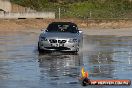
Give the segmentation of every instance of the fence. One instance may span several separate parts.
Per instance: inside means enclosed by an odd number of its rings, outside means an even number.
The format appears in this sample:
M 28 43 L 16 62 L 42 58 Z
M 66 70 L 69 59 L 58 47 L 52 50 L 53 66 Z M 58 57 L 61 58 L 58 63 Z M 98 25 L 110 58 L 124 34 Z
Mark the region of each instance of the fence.
M 32 12 L 18 13 L 11 13 L 1 12 L 0 14 L 0 18 L 3 19 L 20 19 L 33 18 L 42 19 L 43 18 L 54 19 L 55 17 L 55 13 L 53 12 Z
M 65 18 L 71 18 L 84 19 L 82 20 L 89 19 L 132 19 L 132 10 L 124 11 L 111 11 L 107 10 L 109 11 L 105 10 L 107 11 L 97 10 L 89 10 L 83 11 L 81 12 L 76 10 L 74 11 L 69 10 L 61 8 L 59 8 L 53 11 L 56 13 L 56 18 L 60 18 L 58 19 Z

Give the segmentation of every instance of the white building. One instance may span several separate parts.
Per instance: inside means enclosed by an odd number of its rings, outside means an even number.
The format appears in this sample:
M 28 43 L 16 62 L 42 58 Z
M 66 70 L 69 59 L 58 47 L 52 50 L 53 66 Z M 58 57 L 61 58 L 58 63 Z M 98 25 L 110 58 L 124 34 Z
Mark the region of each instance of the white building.
M 24 7 L 10 2 L 10 0 L 0 0 L 0 20 L 1 18 L 4 19 L 12 19 L 27 18 L 49 18 L 54 19 L 55 17 L 55 12 L 38 12 L 27 7 Z
M 6 12 L 11 12 L 12 8 L 12 6 L 10 0 L 0 0 L 0 9 L 5 11 Z
M 22 12 L 35 12 L 35 10 L 31 10 L 30 8 L 24 7 L 10 2 L 10 0 L 0 0 L 0 10 L 7 12 L 17 12 L 15 13 Z

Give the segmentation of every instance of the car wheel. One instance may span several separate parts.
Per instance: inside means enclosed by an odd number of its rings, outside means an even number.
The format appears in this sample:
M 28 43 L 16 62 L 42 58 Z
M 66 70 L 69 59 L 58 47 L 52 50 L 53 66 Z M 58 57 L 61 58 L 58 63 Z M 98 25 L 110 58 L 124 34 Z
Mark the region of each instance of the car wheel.
M 38 43 L 38 51 L 41 52 L 44 50 L 40 49 L 39 42 Z

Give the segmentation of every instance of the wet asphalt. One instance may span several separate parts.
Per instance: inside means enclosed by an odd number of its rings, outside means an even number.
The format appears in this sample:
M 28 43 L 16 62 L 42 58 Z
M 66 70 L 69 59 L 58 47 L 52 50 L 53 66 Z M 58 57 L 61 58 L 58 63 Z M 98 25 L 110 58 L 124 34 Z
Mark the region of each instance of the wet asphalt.
M 39 53 L 37 50 L 37 44 L 39 33 L 31 32 L 14 32 L 10 33 L 4 32 L 0 32 L 0 88 L 83 88 L 79 82 L 78 83 L 78 79 L 80 74 L 80 70 L 84 65 L 85 71 L 86 69 L 89 73 L 89 78 L 92 79 L 128 79 L 132 80 L 132 37 L 128 36 L 121 37 L 113 36 L 92 36 L 84 35 L 84 43 L 83 47 L 78 54 L 64 53 L 59 52 L 45 53 Z M 132 86 L 88 86 L 88 88 L 131 88 Z

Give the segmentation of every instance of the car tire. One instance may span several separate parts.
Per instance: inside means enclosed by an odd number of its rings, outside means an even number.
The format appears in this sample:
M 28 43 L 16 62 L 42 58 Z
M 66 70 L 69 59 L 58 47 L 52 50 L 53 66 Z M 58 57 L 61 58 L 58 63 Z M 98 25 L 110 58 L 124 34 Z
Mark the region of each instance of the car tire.
M 38 51 L 40 52 L 44 51 L 40 48 L 39 43 L 39 41 L 38 44 Z

